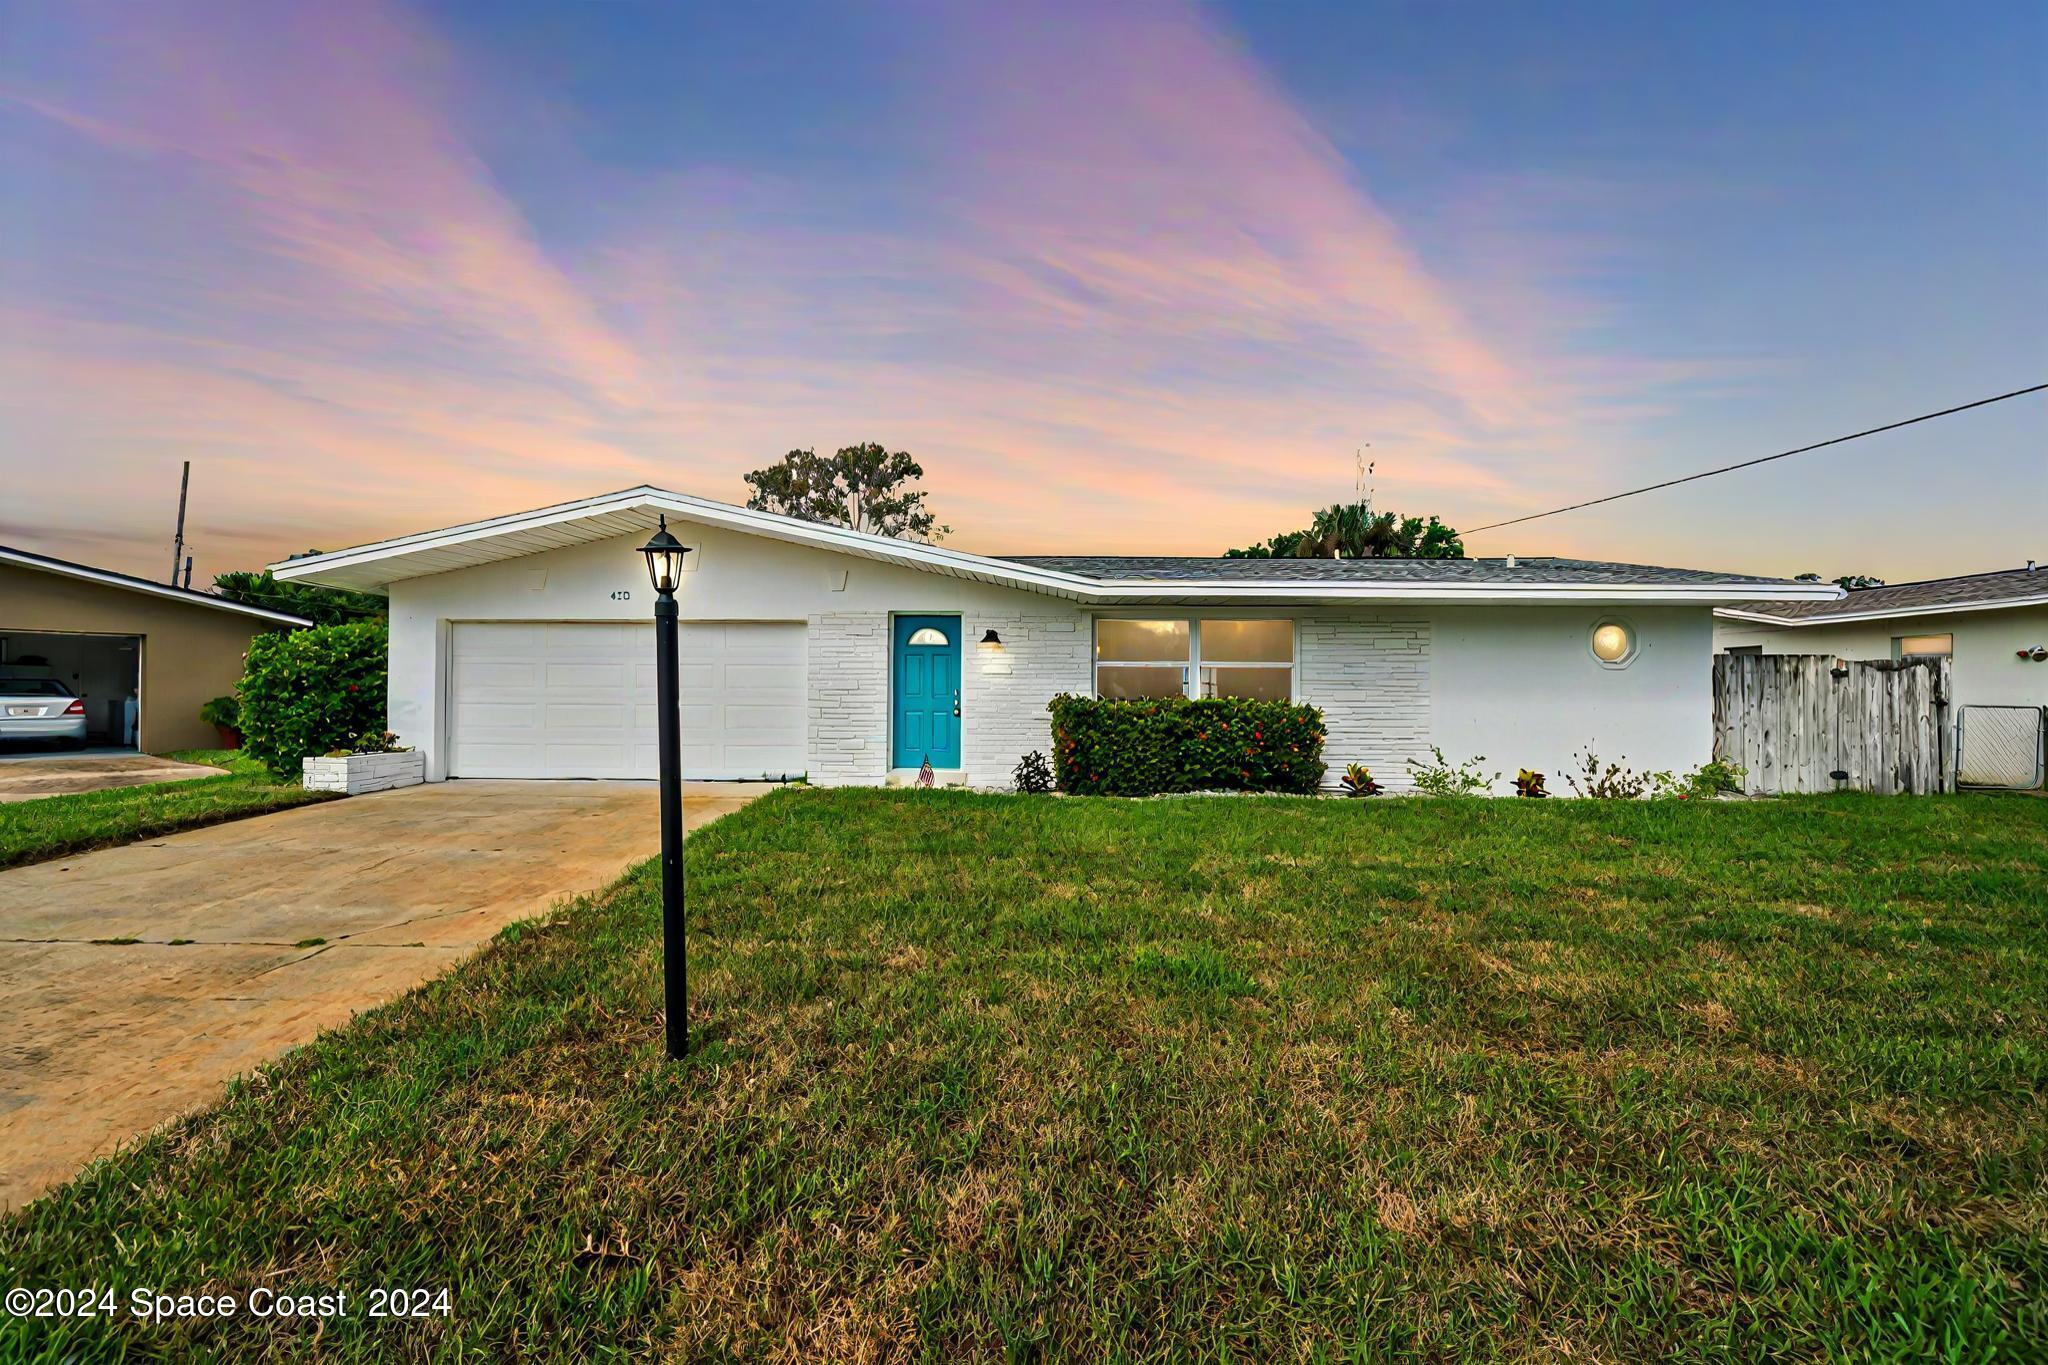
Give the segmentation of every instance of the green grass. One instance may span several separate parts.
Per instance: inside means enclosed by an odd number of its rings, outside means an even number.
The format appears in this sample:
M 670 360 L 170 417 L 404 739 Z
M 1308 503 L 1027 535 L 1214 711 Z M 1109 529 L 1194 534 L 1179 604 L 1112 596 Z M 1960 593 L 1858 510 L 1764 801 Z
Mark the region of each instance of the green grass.
M 56 796 L 0 804 L 0 867 L 36 862 L 325 799 L 329 794 L 304 791 L 297 783 L 279 782 L 261 765 L 238 750 L 194 750 L 169 753 L 168 758 L 228 769 L 224 776 Z
M 0 1225 L 0 1261 L 12 1283 L 226 1291 L 330 1288 L 450 1288 L 453 1312 L 418 1322 L 141 1324 L 0 1322 L 0 1359 L 178 1357 L 855 1359 L 2039 1360 L 2048 1325 L 2048 801 L 1839 797 L 1733 804 L 1212 799 L 1136 802 L 906 792 L 780 791 L 690 841 L 695 1055 L 675 1066 L 661 1058 L 654 865 L 554 920 L 518 926 L 453 974 L 240 1082 L 220 1106 L 102 1164 Z

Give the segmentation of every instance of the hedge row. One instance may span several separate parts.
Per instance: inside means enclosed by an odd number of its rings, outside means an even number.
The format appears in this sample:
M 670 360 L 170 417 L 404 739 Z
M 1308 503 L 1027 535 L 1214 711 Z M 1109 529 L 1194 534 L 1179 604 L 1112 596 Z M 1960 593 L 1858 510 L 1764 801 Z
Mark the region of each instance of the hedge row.
M 387 632 L 384 623 L 367 621 L 260 635 L 252 639 L 245 660 L 245 673 L 237 688 L 244 748 L 281 778 L 298 777 L 302 758 L 352 746 L 363 735 L 381 735 L 387 724 Z
M 1117 701 L 1062 694 L 1051 701 L 1055 778 L 1060 791 L 1078 794 L 1137 796 L 1196 790 L 1240 790 L 1313 793 L 1325 770 L 1321 755 L 1325 732 L 1321 711 L 1311 706 L 1242 699 L 1173 699 Z

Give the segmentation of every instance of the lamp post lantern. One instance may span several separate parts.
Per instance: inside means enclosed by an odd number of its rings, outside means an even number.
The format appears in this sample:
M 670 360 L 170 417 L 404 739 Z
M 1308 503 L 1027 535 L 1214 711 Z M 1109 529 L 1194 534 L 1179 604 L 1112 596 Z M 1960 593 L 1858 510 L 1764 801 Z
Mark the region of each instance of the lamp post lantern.
M 678 606 L 675 596 L 688 550 L 667 529 L 663 514 L 658 530 L 642 548 L 656 598 L 654 609 L 657 668 L 664 993 L 667 1055 L 673 1060 L 685 1056 L 688 1048 L 688 1003 L 685 931 L 684 833 L 679 714 L 678 641 Z

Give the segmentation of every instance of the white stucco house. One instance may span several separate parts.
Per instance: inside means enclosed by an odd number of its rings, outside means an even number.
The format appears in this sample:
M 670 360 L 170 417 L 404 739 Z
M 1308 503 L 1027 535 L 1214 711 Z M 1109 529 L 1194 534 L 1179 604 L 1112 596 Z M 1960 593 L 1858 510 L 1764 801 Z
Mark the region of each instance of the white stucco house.
M 1093 556 L 998 558 L 825 526 L 645 487 L 275 564 L 277 578 L 389 595 L 391 727 L 425 754 L 428 778 L 637 778 L 656 774 L 651 592 L 639 547 L 662 514 L 690 549 L 681 591 L 685 773 L 692 778 L 807 777 L 817 784 L 886 784 L 929 760 L 946 781 L 1006 786 L 1021 755 L 1050 747 L 1048 700 L 1062 692 L 1110 696 L 1237 695 L 1299 699 L 1325 712 L 1330 782 L 1354 761 L 1394 788 L 1406 785 L 1405 760 L 1439 744 L 1453 759 L 1484 755 L 1491 767 L 1562 772 L 1581 748 L 1647 768 L 1685 769 L 1710 758 L 1713 609 L 1733 602 L 1807 604 L 1838 598 L 1834 585 L 1562 559 L 1270 560 Z

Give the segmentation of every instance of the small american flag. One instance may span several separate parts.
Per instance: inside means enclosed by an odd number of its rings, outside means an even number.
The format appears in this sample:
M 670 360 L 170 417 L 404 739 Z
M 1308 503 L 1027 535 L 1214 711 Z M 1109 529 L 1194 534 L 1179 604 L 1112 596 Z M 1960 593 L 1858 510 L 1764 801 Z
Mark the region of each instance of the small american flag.
M 935 783 L 935 774 L 927 755 L 918 771 L 917 785 L 922 788 L 932 788 Z

